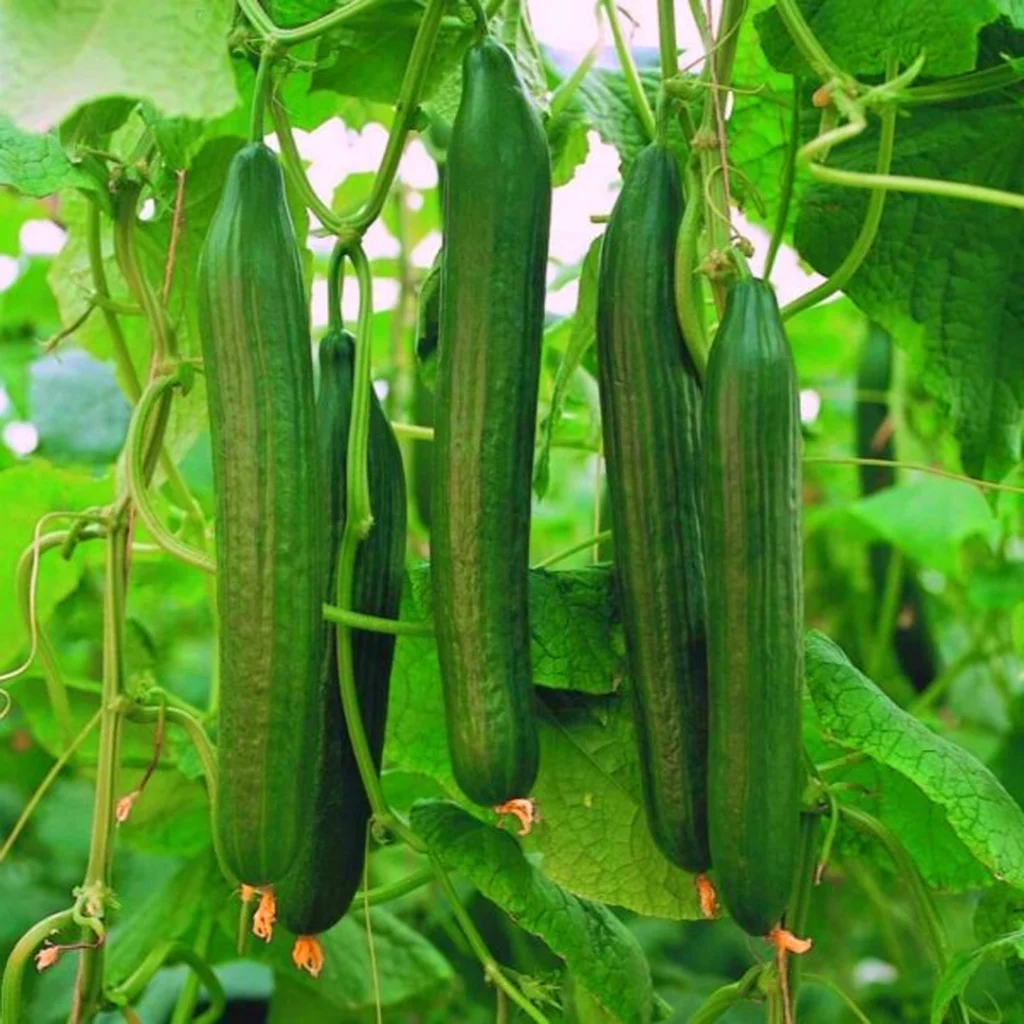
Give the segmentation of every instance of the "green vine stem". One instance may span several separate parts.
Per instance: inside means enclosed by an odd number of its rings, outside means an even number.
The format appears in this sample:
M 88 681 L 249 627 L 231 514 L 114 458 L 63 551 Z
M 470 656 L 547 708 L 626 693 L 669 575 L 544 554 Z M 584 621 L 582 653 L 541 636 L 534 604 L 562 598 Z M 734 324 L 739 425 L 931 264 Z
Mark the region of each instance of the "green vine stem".
M 145 315 L 152 338 L 152 350 L 151 363 L 157 367 L 178 355 L 175 334 L 166 312 L 156 296 L 139 264 L 135 233 L 136 229 L 138 203 L 141 196 L 141 184 L 126 179 L 119 187 L 115 199 L 114 241 L 116 258 L 130 293 Z
M 579 552 L 599 545 L 612 539 L 612 530 L 599 531 L 582 541 L 578 542 L 547 557 L 534 565 L 532 569 L 545 569 Z
M 396 103 L 396 116 L 391 129 L 383 158 L 368 198 L 355 212 L 339 216 L 317 196 L 305 172 L 285 110 L 277 100 L 271 100 L 271 109 L 276 133 L 280 144 L 282 161 L 286 173 L 298 191 L 304 203 L 314 214 L 326 230 L 338 236 L 343 248 L 347 248 L 368 229 L 379 216 L 394 180 L 407 138 L 411 131 L 418 109 L 419 98 L 430 63 L 442 19 L 444 0 L 430 0 L 419 24 Z
M 73 911 L 68 909 L 51 915 L 38 922 L 28 929 L 13 947 L 5 966 L 0 994 L 0 1019 L 5 1024 L 19 1024 L 21 1005 L 21 992 L 26 962 L 49 937 L 73 924 Z
M 287 28 L 279 28 L 263 10 L 258 0 L 238 0 L 239 6 L 256 31 L 270 44 L 287 47 L 307 41 L 321 35 L 376 6 L 381 6 L 382 0 L 353 0 L 341 7 L 303 25 Z
M 517 51 L 520 27 L 522 20 L 522 0 L 503 0 L 502 9 L 502 28 L 503 44 L 513 53 Z
M 587 52 L 581 61 L 569 76 L 561 82 L 552 94 L 549 106 L 549 121 L 553 122 L 565 112 L 575 95 L 580 85 L 594 65 L 604 46 L 604 39 L 600 37 Z
M 223 1015 L 227 1006 L 226 994 L 218 978 L 200 953 L 177 941 L 166 940 L 151 950 L 132 974 L 108 993 L 108 1000 L 116 1006 L 127 1007 L 138 998 L 161 968 L 184 962 L 192 971 L 186 982 L 186 988 L 195 984 L 197 992 L 200 980 L 206 989 L 211 1004 L 200 1016 L 195 1018 L 194 1024 L 215 1024 Z M 190 1011 L 187 1017 L 175 1017 L 175 1021 L 194 1021 Z
M 86 227 L 86 243 L 93 288 L 111 340 L 114 359 L 122 385 L 132 403 L 137 401 L 141 393 L 141 384 L 129 351 L 128 346 L 117 315 L 112 308 L 112 302 L 103 261 L 101 234 L 102 218 L 102 207 L 97 197 L 90 197 Z
M 37 655 L 41 663 L 50 706 L 65 746 L 70 742 L 73 730 L 71 711 L 65 681 L 54 649 L 38 620 L 36 604 L 37 585 L 41 558 L 44 553 L 57 547 L 62 547 L 71 534 L 70 530 L 52 532 L 38 537 L 23 551 L 18 561 L 15 574 L 16 590 L 24 624 L 29 633 L 29 651 L 23 666 L 26 671 Z M 91 536 L 100 536 L 98 532 L 90 531 Z
M 834 62 L 816 37 L 804 18 L 796 0 L 777 0 L 776 9 L 795 45 L 815 73 L 822 81 L 835 80 L 850 87 L 856 82 Z
M 312 212 L 326 230 L 335 235 L 344 233 L 345 225 L 332 209 L 319 198 L 308 179 L 284 108 L 276 98 L 271 98 L 270 105 L 275 130 L 280 146 L 281 158 L 285 173 L 302 200 L 304 206 Z
M 136 403 L 141 395 L 142 387 L 116 312 L 116 305 L 111 298 L 103 258 L 101 235 L 102 219 L 102 209 L 98 198 L 91 197 L 86 228 L 86 241 L 89 264 L 96 304 L 101 309 L 111 342 L 114 359 L 122 386 L 132 404 Z M 160 465 L 181 507 L 187 509 L 197 507 L 169 454 L 161 446 L 160 453 Z
M 677 316 L 684 340 L 700 376 L 704 376 L 710 349 L 705 318 L 703 282 L 698 270 L 698 251 L 700 231 L 702 221 L 701 186 L 697 168 L 691 164 L 685 169 L 686 199 L 675 252 L 674 283 Z
M 674 0 L 658 0 L 659 51 L 662 83 L 666 82 L 678 75 L 678 51 L 675 19 Z
M 213 1024 L 220 1020 L 225 1008 L 224 996 L 219 980 L 207 965 L 208 952 L 216 926 L 216 915 L 207 912 L 200 921 L 192 953 L 194 958 L 189 964 L 193 967 L 185 981 L 173 1012 L 170 1024 L 194 1024 L 198 1021 Z M 211 1005 L 197 1018 L 193 1015 L 201 986 L 205 987 Z M 204 974 L 194 966 L 197 962 L 207 968 L 208 975 Z
M 858 236 L 837 269 L 823 282 L 783 308 L 781 317 L 788 319 L 805 309 L 815 305 L 843 288 L 859 269 L 875 241 L 880 226 L 885 204 L 886 190 L 880 189 L 872 192 Z M 889 104 L 883 112 L 881 119 L 881 129 L 876 162 L 876 175 L 887 176 L 891 165 L 894 148 L 897 110 L 893 104 Z M 895 76 L 896 70 L 894 62 L 890 59 L 887 78 L 891 81 Z M 858 114 L 858 131 L 863 129 L 865 123 L 862 114 Z M 812 174 L 823 169 L 815 163 L 812 167 Z M 827 168 L 829 174 L 836 173 Z M 802 151 L 806 155 L 806 146 Z
M 217 767 L 215 753 L 208 737 L 197 717 L 183 708 L 170 705 L 163 707 L 134 703 L 124 696 L 118 704 L 118 709 L 124 718 L 133 722 L 145 724 L 155 723 L 162 712 L 166 721 L 179 727 L 189 736 L 201 764 L 209 802 L 212 826 L 217 816 Z M 221 854 L 216 827 L 212 827 L 213 843 L 222 872 L 232 884 L 238 884 L 238 880 L 225 870 L 225 860 Z
M 477 24 L 477 30 L 480 38 L 486 35 L 488 28 L 488 15 L 481 4 L 481 0 L 467 0 L 473 11 Z
M 526 1015 L 537 1024 L 549 1024 L 548 1020 L 505 975 L 487 948 L 440 862 L 431 854 L 431 861 L 435 866 L 436 876 L 454 915 L 472 950 L 484 967 L 485 976 L 496 984 Z
M 351 243 L 345 252 L 353 266 L 359 289 L 359 304 L 353 384 L 354 389 L 346 464 L 346 516 L 338 551 L 335 596 L 337 610 L 344 616 L 351 613 L 355 558 L 359 545 L 372 527 L 373 519 L 369 492 L 367 459 L 371 377 L 371 348 L 373 325 L 372 276 L 365 254 L 358 243 Z M 396 835 L 417 852 L 427 853 L 426 843 L 388 805 L 375 767 L 363 724 L 355 682 L 350 627 L 339 621 L 336 636 L 340 691 L 346 725 L 361 779 L 376 822 Z M 546 1024 L 546 1020 L 512 982 L 504 976 L 458 899 L 443 866 L 431 855 L 431 865 L 470 944 L 493 979 L 534 1020 Z
M 970 484 L 983 492 L 988 491 L 1024 495 L 1024 488 L 1008 484 L 989 481 L 969 476 L 923 463 L 858 457 L 804 456 L 803 463 L 837 465 L 890 467 L 903 470 L 917 472 Z
M 273 66 L 277 57 L 276 49 L 272 43 L 268 42 L 264 46 L 260 56 L 254 86 L 250 118 L 249 141 L 253 143 L 262 142 L 265 134 L 265 111 L 268 98 L 273 93 Z
M 433 881 L 436 876 L 435 869 L 431 867 L 414 872 L 399 881 L 360 891 L 355 897 L 354 902 L 371 906 L 378 906 L 396 900 L 417 890 Z
M 434 636 L 433 623 L 380 618 L 325 603 L 323 607 L 323 616 L 325 620 L 346 626 L 351 629 L 359 629 L 398 636 L 404 636 L 418 638 L 429 638 Z
M 747 971 L 739 981 L 721 987 L 713 992 L 689 1019 L 688 1024 L 712 1024 L 726 1014 L 733 1007 L 744 1000 L 756 998 L 760 983 L 766 965 L 758 964 Z
M 820 180 L 847 187 L 874 190 L 884 190 L 964 200 L 1017 210 L 1024 210 L 1024 194 L 1013 193 L 988 187 L 934 179 L 897 175 L 884 175 L 834 169 L 811 163 L 810 168 L 813 175 Z
M 804 976 L 806 983 L 817 985 L 828 990 L 841 1000 L 859 1024 L 873 1024 L 870 1020 L 860 1009 L 854 1001 L 841 987 L 825 977 L 807 972 Z
M 911 106 L 946 103 L 985 94 L 1012 86 L 1024 79 L 1024 71 L 1018 70 L 1011 62 L 999 66 L 973 72 L 927 85 L 911 87 L 898 96 L 901 106 Z
M 434 432 L 433 428 L 424 426 L 392 421 L 391 426 L 395 433 L 400 437 L 407 437 L 414 440 L 425 441 L 434 441 Z
M 107 536 L 107 553 L 103 605 L 103 661 L 100 732 L 89 855 L 82 891 L 88 895 L 87 916 L 102 920 L 109 894 L 108 879 L 113 850 L 112 842 L 122 720 L 118 704 L 124 681 L 124 663 L 123 659 L 126 591 L 126 555 L 128 544 L 128 526 L 123 520 L 112 524 Z M 99 945 L 82 950 L 75 990 L 75 1005 L 87 1020 L 91 1008 L 98 1006 L 102 995 L 103 947 Z
M 795 886 L 785 913 L 785 926 L 790 933 L 801 938 L 805 938 L 813 888 L 816 875 L 819 834 L 819 816 L 814 813 L 803 813 L 801 820 L 801 841 Z M 797 1019 L 798 992 L 803 955 L 792 955 L 785 958 L 787 979 L 785 995 L 789 1002 L 789 1020 L 794 1024 Z
M 73 756 L 99 723 L 102 713 L 102 707 L 89 720 L 74 738 L 66 745 L 59 758 L 55 761 L 26 804 L 0 849 L 0 865 L 4 861 L 40 802 Z
M 894 549 L 887 568 L 883 596 L 865 670 L 868 678 L 875 680 L 880 678 L 886 653 L 889 649 L 900 609 L 901 586 L 903 581 L 904 562 L 901 550 Z
M 412 129 L 418 110 L 419 100 L 430 64 L 439 31 L 446 0 L 428 0 L 406 66 L 395 107 L 396 115 L 389 134 L 384 154 L 369 196 L 365 203 L 356 213 L 341 217 L 347 229 L 361 237 L 379 216 L 392 186 L 407 139 Z
M 742 23 L 747 13 L 749 0 L 725 0 L 717 36 L 713 58 L 715 66 L 715 80 L 723 90 L 726 90 L 731 80 Z M 724 104 L 726 92 L 722 92 L 721 100 Z
M 657 127 L 654 113 L 647 98 L 643 85 L 624 36 L 615 0 L 599 0 L 600 7 L 608 21 L 619 63 L 636 112 L 639 118 L 648 141 L 653 141 L 657 133 Z
M 193 713 L 183 708 L 168 704 L 162 710 L 165 720 L 180 727 L 189 737 L 200 761 L 206 786 L 211 802 L 215 804 L 217 789 L 217 767 L 214 749 L 202 725 Z M 132 722 L 142 724 L 154 724 L 161 713 L 161 707 L 135 703 L 123 697 L 118 707 L 125 718 Z
M 177 374 L 158 378 L 148 385 L 134 408 L 125 442 L 124 457 L 127 486 L 138 513 L 158 545 L 174 557 L 207 573 L 216 572 L 213 556 L 183 541 L 168 530 L 156 512 L 146 480 L 145 465 L 145 440 L 150 419 L 155 408 L 163 404 L 172 388 L 181 384 Z
M 866 812 L 848 805 L 840 805 L 840 815 L 859 831 L 881 844 L 888 854 L 903 880 L 916 912 L 922 929 L 923 944 L 936 971 L 941 975 L 948 965 L 949 959 L 947 938 L 932 901 L 931 895 L 915 864 L 901 843 L 881 821 Z M 969 1024 L 969 1015 L 962 999 L 958 998 L 955 1004 L 958 1024 Z
M 800 137 L 801 101 L 801 83 L 799 77 L 794 76 L 792 81 L 793 97 L 789 135 L 787 140 L 779 202 L 776 219 L 766 256 L 763 276 L 766 280 L 770 279 L 777 255 L 784 237 L 791 204 L 796 172 L 796 161 Z
M 728 150 L 724 115 L 722 109 L 730 88 L 736 41 L 747 6 L 747 0 L 724 0 L 718 38 L 712 41 L 708 22 L 702 11 L 698 19 L 699 0 L 693 0 L 691 5 L 700 30 L 705 50 L 705 67 L 702 78 L 708 87 L 700 128 L 692 143 L 699 165 L 703 198 L 709 274 L 716 307 L 720 315 L 724 311 L 727 281 L 735 264 L 733 257 Z

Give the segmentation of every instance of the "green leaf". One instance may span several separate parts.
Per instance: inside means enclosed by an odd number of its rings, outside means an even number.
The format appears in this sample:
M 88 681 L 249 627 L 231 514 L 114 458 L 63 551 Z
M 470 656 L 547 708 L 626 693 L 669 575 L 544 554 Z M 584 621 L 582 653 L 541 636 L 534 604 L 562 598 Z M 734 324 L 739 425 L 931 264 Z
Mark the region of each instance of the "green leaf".
M 896 705 L 849 662 L 842 650 L 823 634 L 811 630 L 806 639 L 806 678 L 824 734 L 845 748 L 861 751 L 902 776 L 922 792 L 991 877 L 1024 887 L 1024 813 L 990 771 L 964 749 L 934 733 Z
M 212 856 L 208 853 L 187 862 L 176 871 L 160 880 L 146 899 L 125 906 L 112 932 L 107 954 L 106 973 L 112 985 L 120 984 L 134 971 L 148 952 L 161 941 L 181 939 L 191 930 L 195 921 L 204 911 L 209 913 L 220 907 L 224 896 L 224 884 Z
M 1009 932 L 1024 929 L 1024 892 L 1005 884 L 1001 884 L 990 888 L 984 893 L 975 910 L 974 927 L 976 938 L 984 944 L 994 943 Z M 1024 941 L 1009 943 L 993 951 L 995 956 L 1002 961 L 1015 991 L 1020 1008 L 1024 1009 Z
M 99 182 L 69 160 L 55 134 L 33 134 L 20 130 L 4 117 L 0 115 L 0 185 L 9 185 L 27 196 L 42 197 L 68 187 L 98 190 Z M 0 68 L 0 82 L 4 73 Z M 4 15 L 0 13 L 0 26 Z M 0 42 L 0 53 L 4 46 Z
M 948 1009 L 957 997 L 963 994 L 970 980 L 986 957 L 998 954 L 1006 950 L 1019 948 L 1024 939 L 1024 928 L 1001 937 L 974 950 L 955 954 L 937 982 L 933 995 L 930 1018 L 931 1024 L 943 1024 Z
M 4 511 L 4 528 L 0 533 L 0 579 L 8 582 L 0 590 L 0 620 L 7 625 L 0 633 L 0 664 L 6 664 L 20 652 L 27 649 L 27 632 L 24 628 L 13 583 L 18 559 L 31 542 L 37 520 L 47 512 L 79 510 L 100 505 L 110 499 L 111 491 L 109 479 L 98 478 L 82 473 L 59 469 L 40 459 L 34 459 L 0 472 L 0 506 Z M 83 555 L 78 552 L 71 561 L 64 561 L 57 552 L 44 556 L 39 575 L 37 610 L 39 622 L 45 625 L 59 601 L 76 588 L 82 573 Z M 66 528 L 67 520 L 53 522 L 51 529 Z
M 591 243 L 584 260 L 580 281 L 577 308 L 573 317 L 569 340 L 557 373 L 548 412 L 541 423 L 539 444 L 535 455 L 534 490 L 538 498 L 543 498 L 548 490 L 551 445 L 564 409 L 569 386 L 581 363 L 585 353 L 595 342 L 598 269 L 602 238 L 598 237 Z
M 0 321 L 6 329 L 19 333 L 26 333 L 36 338 L 44 338 L 55 332 L 60 322 L 56 305 L 47 284 L 49 260 L 39 257 L 31 257 L 23 261 L 17 278 L 9 288 L 0 294 Z
M 81 105 L 99 97 L 122 96 L 149 100 L 167 116 L 215 117 L 235 107 L 236 96 L 225 43 L 234 5 L 224 0 L 151 0 L 143 5 L 131 0 L 87 0 L 43 14 L 36 4 L 21 2 L 0 7 L 0 96 L 4 112 L 17 126 L 30 131 L 44 131 L 56 125 Z
M 541 743 L 541 771 L 533 791 L 543 819 L 526 842 L 543 854 L 543 871 L 549 878 L 576 895 L 667 919 L 700 918 L 693 878 L 668 862 L 656 848 L 644 818 L 630 695 L 624 679 L 623 650 L 611 570 L 597 567 L 575 572 L 531 572 L 531 616 L 535 679 L 545 687 L 538 720 Z M 392 679 L 385 758 L 386 768 L 428 775 L 452 798 L 464 800 L 455 782 L 447 750 L 440 675 L 434 641 L 402 637 L 398 642 Z M 425 566 L 412 572 L 403 603 L 402 618 L 422 619 L 429 604 L 429 575 Z M 622 842 L 607 843 L 608 835 L 622 836 Z
M 539 937 L 568 965 L 577 980 L 622 1024 L 645 1024 L 653 1019 L 653 990 L 648 964 L 636 939 L 605 905 L 575 898 L 542 875 L 523 855 L 515 838 L 480 822 L 451 803 L 432 801 L 414 805 L 409 821 L 447 868 L 465 876 L 490 900 L 506 911 L 519 926 Z
M 997 524 L 988 504 L 976 487 L 967 483 L 931 476 L 924 476 L 918 480 L 890 487 L 853 503 L 848 510 L 850 514 L 900 550 L 914 563 L 940 570 L 952 578 L 961 575 L 960 549 L 966 539 L 977 535 L 989 541 L 995 540 Z
M 856 76 L 883 74 L 888 56 L 896 56 L 903 67 L 909 65 L 923 53 L 926 57 L 925 73 L 932 76 L 956 75 L 974 69 L 979 30 L 998 16 L 998 7 L 992 0 L 901 0 L 900 4 L 887 0 L 796 0 L 813 33 L 833 60 L 845 71 Z M 810 74 L 811 70 L 797 50 L 777 11 L 773 9 L 756 20 L 765 50 L 774 68 L 791 74 Z
M 17 257 L 20 252 L 20 231 L 24 223 L 30 220 L 46 216 L 45 206 L 35 198 L 27 198 L 7 189 L 0 189 L 0 254 Z M 0 143 L 0 167 L 4 158 L 2 142 Z
M 321 64 L 312 79 L 312 91 L 327 90 L 373 102 L 392 105 L 397 98 L 422 11 L 422 5 L 408 0 L 387 5 L 386 11 L 370 11 L 364 15 L 355 16 L 338 29 L 322 38 L 319 53 Z M 448 88 L 452 80 L 459 82 L 462 54 L 473 39 L 473 29 L 467 24 L 466 28 L 441 28 L 420 96 L 423 102 L 431 101 L 440 88 Z
M 312 978 L 297 970 L 291 961 L 290 944 L 284 931 L 268 947 L 258 943 L 250 943 L 250 953 L 254 958 L 273 967 L 276 975 L 289 979 L 291 989 L 300 987 L 323 1000 L 326 1016 L 319 1019 L 337 1019 L 339 1014 L 348 1017 L 370 1011 L 377 1003 L 378 985 L 381 1008 L 392 1011 L 412 1001 L 436 996 L 450 987 L 453 980 L 453 971 L 447 959 L 429 942 L 398 918 L 382 909 L 372 907 L 368 927 L 364 909 L 357 901 L 350 912 L 337 925 L 318 937 L 324 956 L 324 967 L 318 978 Z M 225 924 L 233 929 L 238 912 L 224 917 Z
M 981 203 L 890 192 L 875 243 L 846 290 L 859 307 L 884 326 L 913 357 L 914 370 L 931 393 L 949 406 L 967 474 L 1000 478 L 1019 459 L 1024 388 L 1024 349 L 1013 341 L 1020 333 L 1024 312 L 1019 284 L 1024 255 L 1018 243 L 1024 223 L 1024 214 Z M 1019 130 L 1020 112 L 1015 103 L 971 110 L 921 109 L 899 123 L 892 173 L 983 185 L 1019 193 L 1024 191 L 1024 136 Z M 834 271 L 861 228 L 868 191 L 814 185 L 802 198 L 795 234 L 797 248 L 818 272 L 827 275 Z M 830 153 L 830 166 L 863 171 L 874 168 L 878 132 L 871 131 Z
M 589 152 L 588 132 L 589 124 L 586 118 L 581 114 L 568 109 L 547 122 L 545 126 L 551 153 L 552 169 L 552 187 L 557 188 L 571 181 L 577 168 L 585 162 Z
M 580 897 L 626 908 L 640 914 L 674 920 L 702 918 L 693 877 L 670 863 L 657 848 L 647 826 L 642 799 L 631 696 L 625 685 L 617 695 L 586 698 L 571 694 L 551 694 L 539 717 L 541 748 L 541 771 L 532 793 L 543 818 L 527 845 L 540 851 L 545 875 Z M 609 836 L 620 837 L 610 844 Z
M 530 570 L 529 595 L 532 640 L 531 653 L 534 680 L 539 686 L 598 694 L 609 693 L 617 689 L 624 671 L 624 648 L 614 596 L 614 581 L 606 567 L 563 572 L 546 570 Z M 409 572 L 401 617 L 416 620 L 429 619 L 432 614 L 429 565 L 423 562 Z M 404 666 L 421 665 L 426 652 L 430 660 L 427 671 L 437 674 L 436 650 L 433 640 L 401 638 L 397 657 Z M 406 645 L 417 648 L 406 652 L 401 649 Z
M 728 120 L 729 150 L 730 159 L 743 173 L 733 179 L 733 188 L 741 198 L 748 189 L 755 189 L 768 212 L 767 218 L 760 215 L 756 201 L 743 202 L 743 215 L 755 222 L 764 222 L 769 230 L 773 229 L 780 199 L 786 151 L 791 131 L 794 82 L 791 76 L 777 71 L 767 61 L 755 26 L 761 23 L 755 15 L 771 5 L 771 0 L 753 0 L 741 30 L 735 61 L 734 80 L 739 87 L 735 95 L 733 111 Z M 794 189 L 796 194 L 810 175 L 798 163 Z M 787 237 L 795 220 L 797 206 L 794 202 L 790 207 L 787 222 Z

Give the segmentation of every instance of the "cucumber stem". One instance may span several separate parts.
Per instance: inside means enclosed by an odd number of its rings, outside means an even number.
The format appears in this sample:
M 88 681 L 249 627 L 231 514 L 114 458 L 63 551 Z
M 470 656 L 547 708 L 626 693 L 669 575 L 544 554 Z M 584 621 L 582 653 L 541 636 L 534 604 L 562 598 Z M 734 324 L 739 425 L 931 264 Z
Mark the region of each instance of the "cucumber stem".
M 657 134 L 657 127 L 655 118 L 627 43 L 623 34 L 618 12 L 614 0 L 599 0 L 599 4 L 608 21 L 619 63 L 636 112 L 648 141 L 654 141 Z

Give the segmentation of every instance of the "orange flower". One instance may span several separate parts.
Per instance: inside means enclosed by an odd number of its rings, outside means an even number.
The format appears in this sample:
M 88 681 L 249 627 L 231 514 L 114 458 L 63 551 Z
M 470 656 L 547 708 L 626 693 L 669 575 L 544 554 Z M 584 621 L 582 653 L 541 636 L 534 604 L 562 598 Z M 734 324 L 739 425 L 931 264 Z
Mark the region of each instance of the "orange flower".
M 296 967 L 305 971 L 315 978 L 319 976 L 324 964 L 324 956 L 321 946 L 315 937 L 307 936 L 299 936 L 295 941 L 292 951 L 292 960 Z

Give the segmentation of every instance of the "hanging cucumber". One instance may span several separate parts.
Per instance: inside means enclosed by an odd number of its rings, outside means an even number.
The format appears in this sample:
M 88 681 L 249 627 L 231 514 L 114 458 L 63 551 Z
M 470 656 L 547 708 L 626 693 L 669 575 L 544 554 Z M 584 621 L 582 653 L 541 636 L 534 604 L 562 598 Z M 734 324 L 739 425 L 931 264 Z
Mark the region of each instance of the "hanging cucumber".
M 702 535 L 700 386 L 677 321 L 674 299 L 675 244 L 682 213 L 681 187 L 673 155 L 664 147 L 650 145 L 637 156 L 613 210 L 601 251 L 597 317 L 597 346 L 602 422 L 615 550 L 615 566 L 623 616 L 647 820 L 658 847 L 673 862 L 695 873 L 709 868 L 706 799 L 707 757 L 707 708 L 706 621 Z
M 323 743 L 312 823 L 296 863 L 275 889 L 284 926 L 298 936 L 312 936 L 329 928 L 345 914 L 362 879 L 366 833 L 370 807 L 345 724 L 340 696 L 335 627 L 327 626 L 321 675 Z M 376 395 L 371 395 L 368 449 L 368 469 L 374 526 L 356 553 L 352 610 L 383 618 L 398 618 L 403 578 L 406 532 L 405 483 L 399 447 Z M 323 591 L 333 600 L 337 550 L 345 522 L 347 449 L 353 398 L 354 343 L 351 334 L 334 328 L 322 340 L 319 351 L 320 385 L 317 406 L 320 465 L 328 497 L 331 584 Z M 386 634 L 353 629 L 351 636 L 354 675 L 362 720 L 376 768 L 379 772 L 385 732 L 388 692 L 396 637 Z
M 316 681 L 321 653 L 325 538 L 318 467 L 309 454 L 317 450 L 309 323 L 299 254 L 277 157 L 264 145 L 256 142 L 241 149 L 231 163 L 223 195 L 209 228 L 200 259 L 198 287 L 199 317 L 210 413 L 216 512 L 217 595 L 220 620 L 220 700 L 218 720 L 218 842 L 227 873 L 256 887 L 277 882 L 291 866 L 310 823 L 304 794 L 313 786 L 319 708 Z
M 765 935 L 779 924 L 791 890 L 798 855 L 801 788 L 803 782 L 800 710 L 802 688 L 801 445 L 796 374 L 773 291 L 766 282 L 747 279 L 734 284 L 710 356 L 705 388 L 705 565 L 707 578 L 710 704 L 709 785 L 710 842 L 719 895 L 737 923 L 752 935 Z
M 450 753 L 457 782 L 469 798 L 483 806 L 529 795 L 538 767 L 538 737 L 533 715 L 527 596 L 531 487 L 551 199 L 550 163 L 545 134 L 507 50 L 488 37 L 467 50 L 463 68 L 463 93 L 448 147 L 444 211 L 444 245 L 432 505 L 432 586 Z
M 857 378 L 856 445 L 858 458 L 895 460 L 895 446 L 886 396 L 891 386 L 893 350 L 892 338 L 884 328 L 871 322 L 862 348 Z M 900 590 L 900 611 L 893 639 L 894 652 L 901 669 L 918 692 L 925 690 L 937 676 L 936 649 L 926 616 L 923 595 L 910 566 L 904 569 Z M 889 569 L 893 553 L 890 544 L 878 543 L 869 548 L 869 565 L 875 596 L 880 603 L 886 591 Z M 866 496 L 895 485 L 896 470 L 890 466 L 859 466 L 861 493 Z

